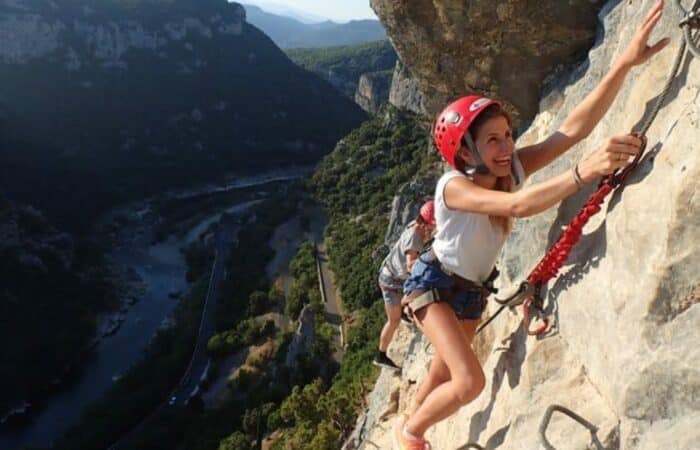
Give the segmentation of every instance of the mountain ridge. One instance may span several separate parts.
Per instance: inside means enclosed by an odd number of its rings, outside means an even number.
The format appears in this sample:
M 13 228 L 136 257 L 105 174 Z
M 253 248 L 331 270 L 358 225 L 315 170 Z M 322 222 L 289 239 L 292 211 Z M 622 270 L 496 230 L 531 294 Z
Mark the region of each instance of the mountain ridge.
M 229 171 L 292 163 L 313 163 L 365 116 L 358 106 L 336 92 L 329 84 L 295 66 L 261 31 L 245 22 L 245 11 L 241 5 L 220 0 L 108 1 L 88 7 L 76 0 L 26 2 L 18 0 L 0 6 L 0 32 L 14 38 L 0 49 L 0 66 L 3 70 L 0 98 L 2 136 L 0 140 L 0 188 L 11 198 L 34 204 L 59 225 L 77 226 L 109 204 L 165 188 L 206 180 Z M 65 199 L 71 197 L 82 207 L 65 209 Z
M 248 4 L 243 4 L 247 13 L 247 21 L 259 28 L 271 37 L 276 44 L 282 48 L 312 48 L 359 44 L 387 38 L 381 23 L 377 20 L 366 19 L 352 20 L 342 24 L 329 20 L 320 23 L 306 24 L 288 16 L 267 12 L 263 8 Z

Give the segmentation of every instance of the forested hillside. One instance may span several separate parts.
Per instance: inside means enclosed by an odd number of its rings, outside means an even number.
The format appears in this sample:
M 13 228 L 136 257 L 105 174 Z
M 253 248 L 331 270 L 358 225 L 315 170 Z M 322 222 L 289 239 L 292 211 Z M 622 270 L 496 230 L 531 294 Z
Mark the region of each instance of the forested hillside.
M 383 257 L 384 237 L 388 225 L 392 199 L 402 186 L 414 179 L 432 179 L 437 161 L 436 154 L 428 151 L 428 141 L 424 126 L 419 117 L 390 108 L 352 132 L 339 143 L 333 152 L 324 159 L 311 180 L 310 187 L 318 200 L 322 202 L 331 215 L 326 232 L 328 250 L 346 311 L 349 315 L 348 347 L 339 371 L 330 382 L 319 379 L 305 386 L 299 386 L 281 405 L 281 434 L 276 433 L 272 448 L 278 450 L 305 449 L 337 450 L 353 428 L 367 389 L 378 373 L 370 363 L 376 349 L 379 331 L 384 322 L 383 304 L 376 281 L 379 265 Z M 414 193 L 412 200 L 417 201 L 432 193 L 430 188 Z
M 298 65 L 314 73 L 328 81 L 348 97 L 354 98 L 361 75 L 372 72 L 381 72 L 393 69 L 396 63 L 397 57 L 395 52 L 388 40 L 382 40 L 358 45 L 321 48 L 299 48 L 286 50 L 286 54 Z
M 112 204 L 174 186 L 210 180 L 224 173 L 313 162 L 330 150 L 336 141 L 365 118 L 363 112 L 324 81 L 295 66 L 262 32 L 245 22 L 245 11 L 240 5 L 222 0 L 111 0 L 86 4 L 78 0 L 30 1 L 19 0 L 0 4 L 0 34 L 10 37 L 0 49 L 0 188 L 11 198 L 36 205 L 53 223 L 73 229 L 84 227 L 91 216 Z
M 41 213 L 31 206 L 16 204 L 5 199 L 0 194 L 0 361 L 0 412 L 5 412 L 19 402 L 33 396 L 47 388 L 52 379 L 59 378 L 85 347 L 95 331 L 95 316 L 101 311 L 116 304 L 112 283 L 104 268 L 100 250 L 90 243 L 58 231 L 48 223 Z

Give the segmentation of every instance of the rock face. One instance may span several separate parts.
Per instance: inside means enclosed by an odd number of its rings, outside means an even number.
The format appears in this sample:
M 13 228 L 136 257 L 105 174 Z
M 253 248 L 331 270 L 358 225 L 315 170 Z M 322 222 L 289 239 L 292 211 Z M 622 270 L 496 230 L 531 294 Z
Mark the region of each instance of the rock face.
M 299 315 L 297 329 L 293 337 L 288 349 L 285 361 L 286 366 L 292 368 L 296 368 L 298 364 L 298 357 L 302 354 L 310 352 L 312 346 L 314 342 L 314 332 L 315 328 L 314 313 L 313 307 L 307 304 L 302 310 Z
M 400 58 L 419 81 L 421 90 L 426 96 L 426 110 L 432 116 L 451 98 L 466 92 L 476 92 L 510 100 L 510 107 L 525 119 L 531 119 L 536 113 L 543 80 L 554 65 L 572 60 L 593 42 L 598 7 L 602 2 L 598 0 L 527 2 L 520 0 L 500 1 L 496 7 L 490 0 L 478 0 L 466 2 L 455 0 L 371 0 L 371 5 L 384 25 Z
M 367 74 L 367 78 L 360 94 L 364 98 L 378 95 L 371 92 L 378 90 L 371 85 L 380 82 L 385 85 L 386 72 L 393 69 L 397 60 L 396 54 L 389 41 L 385 40 L 367 43 L 361 45 L 332 47 L 319 49 L 311 48 L 286 49 L 287 56 L 297 64 L 306 69 L 313 72 L 330 83 L 349 98 L 355 98 L 361 76 Z M 386 102 L 388 88 L 381 86 L 380 98 Z
M 420 90 L 418 81 L 412 77 L 406 66 L 399 61 L 396 62 L 389 94 L 389 103 L 399 108 L 407 109 L 418 114 L 427 114 L 423 103 L 423 95 Z
M 436 173 L 423 179 L 417 179 L 410 183 L 404 185 L 393 199 L 389 224 L 385 238 L 385 245 L 391 248 L 398 239 L 406 226 L 416 218 L 422 205 L 425 200 L 423 197 L 426 192 L 431 192 L 440 175 Z
M 370 113 L 374 113 L 378 112 L 382 105 L 387 102 L 393 73 L 392 71 L 381 71 L 377 72 L 366 73 L 360 76 L 357 90 L 355 94 L 355 102 L 366 111 Z
M 473 441 L 488 449 L 536 449 L 540 447 L 538 429 L 546 409 L 554 403 L 567 407 L 598 427 L 598 447 L 591 443 L 591 435 L 576 422 L 556 413 L 546 432 L 547 438 L 557 449 L 697 449 L 700 441 L 700 283 L 698 276 L 700 261 L 700 199 L 697 195 L 700 170 L 700 59 L 685 59 L 663 108 L 648 132 L 649 143 L 646 157 L 628 179 L 626 186 L 612 195 L 584 229 L 583 237 L 546 294 L 546 307 L 557 323 L 552 333 L 540 339 L 525 336 L 521 324 L 521 311 L 502 314 L 474 343 L 488 381 L 485 390 L 476 400 L 427 433 L 435 449 L 458 449 Z M 596 84 L 640 24 L 652 0 L 639 4 L 611 1 L 600 11 L 600 40 L 589 55 L 589 61 L 559 79 L 541 105 L 542 110 L 518 142 L 519 147 L 539 141 L 551 133 Z M 664 84 L 681 38 L 673 5 L 669 4 L 652 42 L 664 35 L 672 36 L 672 45 L 653 60 L 633 70 L 608 114 L 590 136 L 552 166 L 535 175 L 529 184 L 562 172 L 610 135 L 626 133 L 642 122 Z M 591 185 L 542 215 L 518 221 L 501 258 L 502 288 L 524 278 L 594 189 Z M 394 343 L 393 352 L 408 351 L 402 378 L 390 385 L 380 376 L 377 388 L 389 393 L 380 400 L 388 403 L 393 391 L 398 397 L 396 411 L 402 411 L 413 395 L 416 385 L 425 375 L 429 358 L 421 348 L 419 336 Z M 354 440 L 347 448 L 390 448 L 389 430 L 394 414 L 361 416 Z M 405 16 L 382 17 L 400 28 Z M 424 77 L 418 72 L 423 86 L 439 75 L 436 71 Z M 368 410 L 386 408 L 386 404 L 373 404 Z M 453 8 L 452 15 L 468 14 Z M 487 312 L 496 311 L 492 301 Z

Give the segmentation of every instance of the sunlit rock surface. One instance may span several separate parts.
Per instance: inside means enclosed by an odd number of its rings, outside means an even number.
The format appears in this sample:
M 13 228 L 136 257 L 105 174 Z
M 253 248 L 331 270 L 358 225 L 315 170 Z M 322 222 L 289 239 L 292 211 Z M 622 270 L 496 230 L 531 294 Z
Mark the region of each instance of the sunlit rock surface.
M 418 80 L 426 101 L 425 105 L 429 114 L 433 115 L 450 99 L 466 91 L 475 92 L 508 99 L 510 107 L 525 119 L 530 119 L 536 114 L 543 81 L 554 65 L 573 61 L 593 43 L 596 26 L 596 14 L 602 0 L 587 0 L 528 2 L 521 0 L 498 1 L 480 0 L 466 2 L 458 0 L 371 0 L 370 4 L 381 20 L 401 60 Z
M 458 449 L 473 441 L 489 449 L 540 449 L 538 428 L 547 408 L 554 403 L 567 407 L 598 427 L 596 448 L 586 428 L 556 412 L 547 429 L 547 438 L 556 448 L 574 450 L 593 448 L 618 449 L 697 449 L 700 438 L 700 248 L 700 199 L 697 195 L 700 152 L 700 59 L 686 59 L 663 107 L 649 131 L 648 153 L 623 188 L 612 195 L 584 229 L 584 234 L 556 281 L 551 282 L 546 296 L 548 308 L 557 322 L 552 334 L 542 340 L 526 336 L 520 326 L 521 312 L 506 312 L 474 342 L 488 381 L 479 398 L 427 433 L 435 449 Z M 517 144 L 528 145 L 546 137 L 601 79 L 613 60 L 622 51 L 653 1 L 608 3 L 600 13 L 599 39 L 585 63 L 554 80 L 537 116 Z M 650 62 L 632 70 L 612 108 L 591 136 L 529 182 L 542 180 L 562 172 L 612 134 L 623 134 L 638 126 L 649 112 L 666 79 L 681 39 L 672 2 L 667 2 L 665 15 L 652 40 L 671 35 L 672 45 Z M 395 389 L 398 413 L 406 407 L 426 371 L 430 356 L 420 335 L 405 334 L 389 349 L 394 355 L 406 353 L 402 379 L 380 377 L 374 392 L 383 392 L 378 400 L 374 396 L 346 448 L 390 449 L 390 429 L 396 413 L 382 415 Z M 525 277 L 596 187 L 590 186 L 540 216 L 518 221 L 500 261 L 502 286 L 508 286 Z M 415 44 L 427 54 L 441 50 L 430 33 L 416 34 L 413 41 L 391 30 L 406 28 L 414 16 L 396 6 L 391 9 L 383 2 L 373 1 L 399 49 Z M 459 9 L 455 2 L 431 2 L 463 20 L 450 23 L 470 23 L 479 6 Z M 423 56 L 426 65 L 415 72 L 424 87 L 445 75 Z M 505 94 L 525 84 L 517 82 L 497 86 L 496 93 Z M 469 58 L 469 47 L 463 47 L 458 57 Z M 492 301 L 487 311 L 494 312 L 497 305 Z M 497 31 L 495 17 L 488 23 Z

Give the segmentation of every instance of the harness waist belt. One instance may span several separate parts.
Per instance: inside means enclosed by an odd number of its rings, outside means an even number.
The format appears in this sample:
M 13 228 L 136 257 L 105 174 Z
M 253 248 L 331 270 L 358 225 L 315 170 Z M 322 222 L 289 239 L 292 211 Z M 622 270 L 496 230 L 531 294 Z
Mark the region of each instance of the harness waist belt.
M 435 288 L 425 291 L 420 289 L 413 292 L 406 297 L 404 301 L 404 305 L 409 305 L 410 310 L 414 312 L 438 301 L 450 301 L 455 292 L 464 291 L 478 291 L 484 300 L 489 292 L 487 288 L 477 283 L 462 277 L 444 268 L 432 249 L 423 254 L 420 258 L 426 264 L 436 266 L 449 277 L 452 279 L 453 285 L 449 288 Z
M 452 278 L 455 283 L 455 287 L 461 290 L 479 290 L 485 288 L 480 284 L 462 277 L 446 268 L 439 260 L 435 254 L 433 249 L 430 250 L 421 255 L 421 259 L 428 264 L 437 265 L 440 269 L 443 272 Z

